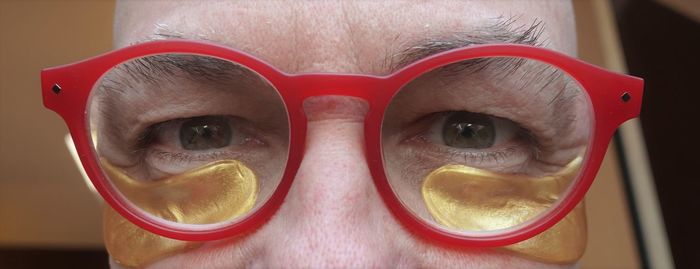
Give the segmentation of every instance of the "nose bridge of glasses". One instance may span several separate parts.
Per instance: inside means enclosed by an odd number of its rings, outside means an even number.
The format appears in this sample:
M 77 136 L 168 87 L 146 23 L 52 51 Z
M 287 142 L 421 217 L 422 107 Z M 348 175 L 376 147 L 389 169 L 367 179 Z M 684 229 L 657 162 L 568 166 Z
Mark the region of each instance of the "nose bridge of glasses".
M 387 80 L 381 77 L 366 75 L 342 74 L 305 74 L 292 77 L 291 83 L 297 88 L 304 99 L 321 96 L 344 96 L 360 98 L 369 102 L 381 96 L 387 89 Z
M 334 95 L 324 95 L 322 96 L 312 96 L 304 100 L 303 107 L 305 113 L 308 121 L 339 120 L 354 122 L 362 122 L 364 119 L 369 109 L 369 104 L 364 100 L 358 97 Z

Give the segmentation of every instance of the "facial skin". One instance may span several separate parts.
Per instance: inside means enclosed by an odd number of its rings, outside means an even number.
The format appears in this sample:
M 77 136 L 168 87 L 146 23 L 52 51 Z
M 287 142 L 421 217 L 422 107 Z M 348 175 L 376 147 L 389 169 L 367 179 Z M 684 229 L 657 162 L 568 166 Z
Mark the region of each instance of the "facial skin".
M 381 75 L 391 73 L 385 61 L 423 39 L 479 30 L 494 24 L 498 18 L 515 18 L 514 26 L 529 25 L 538 19 L 546 26 L 541 37 L 546 47 L 572 55 L 576 52 L 572 5 L 565 1 L 366 2 L 300 1 L 281 2 L 187 1 L 120 1 L 117 5 L 115 28 L 115 47 L 119 48 L 147 40 L 173 36 L 217 42 L 250 53 L 287 73 L 333 72 Z M 373 184 L 364 155 L 364 116 L 368 108 L 364 101 L 347 97 L 331 97 L 308 99 L 304 107 L 308 120 L 305 155 L 285 203 L 267 223 L 251 233 L 237 237 L 203 244 L 200 248 L 169 257 L 152 264 L 149 268 L 332 268 L 337 267 L 360 268 L 414 267 L 429 268 L 569 268 L 575 266 L 544 264 L 488 249 L 462 249 L 446 248 L 413 235 L 395 220 L 382 201 Z M 112 263 L 113 268 L 119 268 L 118 264 Z

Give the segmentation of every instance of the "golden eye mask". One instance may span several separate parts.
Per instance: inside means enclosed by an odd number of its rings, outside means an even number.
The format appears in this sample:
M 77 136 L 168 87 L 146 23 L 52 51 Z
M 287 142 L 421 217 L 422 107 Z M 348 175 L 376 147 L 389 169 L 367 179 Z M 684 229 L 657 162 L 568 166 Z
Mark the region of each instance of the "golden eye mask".
M 188 224 L 212 224 L 232 219 L 242 215 L 252 209 L 258 195 L 258 183 L 253 171 L 240 162 L 232 160 L 214 162 L 187 172 L 162 179 L 147 181 L 133 179 L 116 167 L 103 160 L 102 165 L 104 171 L 124 197 L 139 208 L 155 216 L 174 222 Z M 142 267 L 169 255 L 199 246 L 200 242 L 189 242 L 170 239 L 149 232 L 129 222 L 108 206 L 104 212 L 104 223 L 105 245 L 112 258 L 121 265 L 132 267 Z
M 501 174 L 461 165 L 446 165 L 430 173 L 424 180 L 421 191 L 428 211 L 438 223 L 456 230 L 478 232 L 509 228 L 523 223 L 535 217 L 551 207 L 567 189 L 579 170 L 582 158 L 580 157 L 572 161 L 561 171 L 555 174 L 538 178 L 523 175 Z M 548 230 L 528 240 L 502 248 L 530 259 L 552 263 L 573 263 L 583 254 L 586 244 L 586 229 L 584 206 L 579 205 L 561 221 Z

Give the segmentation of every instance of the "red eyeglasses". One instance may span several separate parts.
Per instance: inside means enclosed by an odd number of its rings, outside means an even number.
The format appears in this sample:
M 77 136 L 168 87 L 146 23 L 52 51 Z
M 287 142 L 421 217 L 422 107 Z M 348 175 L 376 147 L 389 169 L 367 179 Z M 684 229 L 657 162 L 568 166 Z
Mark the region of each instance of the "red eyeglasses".
M 350 74 L 288 74 L 246 53 L 215 44 L 181 40 L 170 40 L 137 44 L 77 63 L 41 71 L 44 106 L 60 114 L 67 124 L 85 170 L 102 198 L 126 219 L 155 234 L 182 240 L 216 240 L 249 231 L 270 219 L 284 201 L 304 156 L 307 121 L 302 106 L 306 98 L 325 95 L 351 96 L 363 99 L 370 105 L 364 124 L 366 160 L 376 187 L 387 207 L 405 227 L 429 240 L 454 245 L 484 247 L 509 245 L 532 237 L 556 224 L 580 202 L 596 175 L 613 132 L 621 123 L 639 115 L 644 82 L 639 78 L 613 73 L 544 48 L 511 44 L 476 45 L 452 50 L 422 59 L 385 76 Z

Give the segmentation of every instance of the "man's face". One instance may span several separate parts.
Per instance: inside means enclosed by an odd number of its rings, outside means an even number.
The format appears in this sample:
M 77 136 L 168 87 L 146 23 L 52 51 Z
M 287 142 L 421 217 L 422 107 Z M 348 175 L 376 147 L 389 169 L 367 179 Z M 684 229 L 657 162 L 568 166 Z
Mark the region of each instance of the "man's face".
M 332 72 L 381 75 L 391 73 L 390 61 L 429 39 L 434 44 L 457 34 L 470 34 L 478 39 L 482 33 L 506 22 L 510 23 L 506 28 L 530 27 L 534 23 L 541 22 L 542 31 L 539 41 L 549 48 L 569 54 L 575 54 L 575 39 L 572 8 L 566 1 L 522 1 L 346 2 L 322 1 L 303 2 L 165 1 L 122 1 L 117 4 L 115 31 L 115 45 L 119 48 L 147 40 L 171 37 L 208 40 L 250 53 L 287 73 Z M 491 268 L 564 268 L 571 265 L 544 264 L 493 249 L 462 249 L 448 248 L 411 234 L 391 215 L 375 188 L 365 159 L 363 121 L 369 105 L 356 98 L 325 96 L 307 100 L 304 107 L 308 122 L 305 155 L 290 191 L 283 205 L 269 221 L 254 232 L 225 240 L 208 242 L 197 248 L 165 258 L 153 264 L 152 268 L 210 268 L 251 267 L 276 268 L 380 267 Z M 486 41 L 494 36 L 482 36 Z

